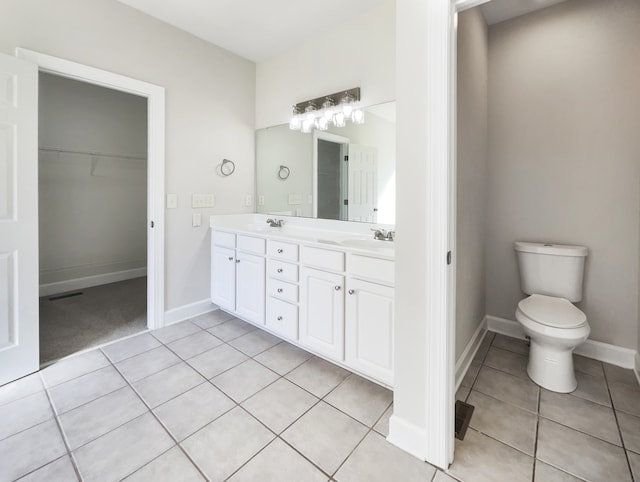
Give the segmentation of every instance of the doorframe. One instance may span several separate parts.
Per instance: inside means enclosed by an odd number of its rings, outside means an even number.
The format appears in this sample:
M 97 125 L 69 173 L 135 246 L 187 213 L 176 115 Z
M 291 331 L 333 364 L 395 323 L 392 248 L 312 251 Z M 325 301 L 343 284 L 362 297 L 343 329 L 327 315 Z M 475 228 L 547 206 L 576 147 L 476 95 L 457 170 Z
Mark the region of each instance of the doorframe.
M 147 326 L 150 330 L 164 327 L 164 233 L 165 227 L 164 214 L 165 166 L 165 91 L 163 87 L 104 70 L 19 47 L 15 51 L 16 57 L 36 64 L 39 71 L 72 79 L 147 98 L 147 273 Z
M 312 159 L 313 195 L 313 199 L 312 210 L 314 219 L 318 217 L 317 208 L 318 210 L 318 140 L 325 140 L 334 143 L 341 144 L 341 152 L 342 154 L 344 144 L 348 145 L 350 141 L 349 138 L 323 131 L 314 130 L 313 133 Z M 341 204 L 341 214 L 343 211 L 343 207 Z M 343 188 L 341 179 L 341 192 Z M 342 174 L 342 166 L 340 171 Z

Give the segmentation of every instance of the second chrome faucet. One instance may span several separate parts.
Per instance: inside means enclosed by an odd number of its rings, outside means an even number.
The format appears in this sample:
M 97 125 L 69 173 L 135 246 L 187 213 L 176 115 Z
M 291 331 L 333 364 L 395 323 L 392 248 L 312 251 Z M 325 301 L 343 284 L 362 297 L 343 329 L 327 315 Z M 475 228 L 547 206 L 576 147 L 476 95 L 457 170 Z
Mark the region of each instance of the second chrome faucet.
M 387 241 L 394 241 L 395 237 L 395 231 L 391 230 L 387 231 L 385 229 L 379 228 L 372 228 L 371 231 L 374 231 L 374 239 L 378 240 Z

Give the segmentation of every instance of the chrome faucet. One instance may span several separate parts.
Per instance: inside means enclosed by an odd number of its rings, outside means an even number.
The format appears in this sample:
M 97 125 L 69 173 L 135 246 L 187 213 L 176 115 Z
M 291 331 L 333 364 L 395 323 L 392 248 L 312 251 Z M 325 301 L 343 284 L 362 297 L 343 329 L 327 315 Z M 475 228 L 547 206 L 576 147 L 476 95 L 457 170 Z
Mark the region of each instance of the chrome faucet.
M 271 218 L 270 218 L 266 220 L 266 223 L 269 224 L 270 227 L 281 227 L 284 225 L 284 221 Z
M 371 228 L 371 231 L 374 231 L 374 239 L 378 240 L 387 241 L 394 241 L 395 237 L 395 231 L 389 230 L 391 231 L 386 231 L 385 229 L 379 228 Z

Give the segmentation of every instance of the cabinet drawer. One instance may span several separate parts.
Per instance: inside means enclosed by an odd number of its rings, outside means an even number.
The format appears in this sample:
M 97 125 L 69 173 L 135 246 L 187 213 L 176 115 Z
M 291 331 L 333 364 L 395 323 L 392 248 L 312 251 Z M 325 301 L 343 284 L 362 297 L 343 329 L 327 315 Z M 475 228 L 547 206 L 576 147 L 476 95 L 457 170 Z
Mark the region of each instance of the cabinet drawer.
M 394 284 L 395 276 L 395 262 L 392 260 L 376 258 L 365 256 L 350 254 L 347 259 L 347 270 L 352 277 L 357 278 L 361 278 L 379 281 L 390 284 Z
M 297 282 L 298 280 L 298 266 L 294 264 L 284 262 L 268 258 L 267 261 L 267 275 L 270 277 L 276 278 L 288 281 Z
M 287 338 L 294 340 L 298 340 L 298 307 L 289 303 L 270 297 L 268 297 L 266 307 L 266 326 L 275 332 Z
M 267 281 L 267 291 L 268 295 L 288 301 L 294 303 L 298 303 L 298 286 L 294 284 L 288 283 L 280 280 L 269 278 Z
M 340 272 L 344 271 L 344 253 L 339 251 L 327 250 L 326 249 L 303 246 L 301 250 L 301 262 L 306 265 L 317 267 Z
M 214 230 L 213 233 L 213 242 L 215 245 L 227 247 L 232 248 L 236 248 L 236 235 L 234 234 L 222 231 Z
M 251 236 L 237 235 L 237 248 L 240 250 L 257 254 L 265 254 L 265 239 Z
M 298 245 L 296 244 L 286 243 L 278 241 L 269 240 L 267 243 L 267 253 L 269 256 L 274 258 L 292 261 L 298 261 Z

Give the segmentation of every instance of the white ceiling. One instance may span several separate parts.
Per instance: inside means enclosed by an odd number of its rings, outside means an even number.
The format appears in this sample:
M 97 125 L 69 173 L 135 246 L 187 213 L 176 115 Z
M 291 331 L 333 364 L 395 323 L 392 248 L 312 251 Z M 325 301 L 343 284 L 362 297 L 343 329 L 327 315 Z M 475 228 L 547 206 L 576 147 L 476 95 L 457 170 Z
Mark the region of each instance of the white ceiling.
M 225 0 L 117 0 L 127 5 L 212 43 L 253 61 L 260 61 L 287 50 L 295 45 L 351 18 L 359 15 L 385 1 L 383 0 Z
M 567 0 L 493 0 L 482 5 L 481 8 L 488 25 L 491 25 L 553 5 Z
M 333 26 L 357 16 L 382 3 L 386 0 L 185 0 L 117 0 L 122 3 L 248 59 L 257 62 L 286 51 L 302 41 L 327 31 Z M 567 0 L 493 0 L 481 6 L 486 21 L 490 25 L 559 3 Z

